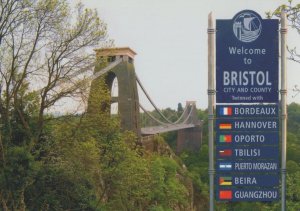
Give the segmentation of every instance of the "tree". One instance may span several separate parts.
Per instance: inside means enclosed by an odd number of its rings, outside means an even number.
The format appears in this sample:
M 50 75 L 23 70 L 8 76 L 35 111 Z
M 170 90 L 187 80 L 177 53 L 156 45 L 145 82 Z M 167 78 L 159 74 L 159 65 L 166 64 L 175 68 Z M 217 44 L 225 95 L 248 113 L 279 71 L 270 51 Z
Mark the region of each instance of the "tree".
M 1 1 L 0 8 L 1 13 L 0 26 L 0 45 L 2 40 L 2 39 L 8 35 L 9 34 L 9 30 L 12 29 L 16 28 L 20 24 L 23 17 L 22 12 L 22 10 L 28 6 L 26 1 L 25 1 L 5 0 L 7 1 Z
M 183 108 L 181 103 L 178 103 L 177 112 L 179 114 L 181 114 L 183 112 Z
M 42 147 L 47 141 L 46 123 L 53 117 L 45 114 L 62 99 L 68 97 L 75 98 L 79 96 L 84 96 L 88 83 L 81 73 L 94 66 L 95 57 L 92 49 L 105 40 L 106 32 L 106 26 L 99 18 L 95 10 L 86 9 L 79 2 L 73 10 L 67 0 L 28 0 L 24 1 L 14 0 L 2 0 L 0 4 L 1 17 L 0 22 L 0 77 L 1 87 L 0 106 L 1 122 L 0 153 L 0 203 L 3 210 L 26 210 L 26 199 L 25 194 L 35 181 L 36 176 L 41 172 L 41 167 L 44 162 L 41 151 Z M 16 177 L 22 174 L 22 179 Z
M 287 19 L 289 23 L 288 25 L 289 25 L 291 29 L 296 30 L 300 35 L 300 4 L 294 4 L 293 0 L 288 0 L 288 2 L 289 3 L 280 5 L 275 11 L 271 12 L 267 12 L 267 16 L 270 18 L 270 17 L 275 16 L 280 17 L 281 13 L 281 11 L 285 11 L 287 15 Z M 300 55 L 298 52 L 296 47 L 288 47 L 287 49 L 290 55 L 288 59 L 295 62 L 300 63 Z M 300 88 L 299 90 L 298 85 L 295 85 L 294 89 L 292 90 L 296 92 L 295 96 L 299 94 L 300 92 Z
M 65 0 L 50 0 L 40 1 L 28 1 L 28 4 L 20 12 L 23 18 L 15 28 L 9 27 L 7 35 L 3 37 L 3 41 L 1 47 L 1 79 L 3 87 L 4 96 L 1 100 L 1 114 L 5 122 L 10 122 L 9 109 L 13 107 L 21 121 L 22 126 L 33 143 L 37 142 L 43 130 L 45 112 L 61 99 L 67 97 L 73 97 L 77 94 L 82 92 L 83 80 L 78 80 L 79 72 L 95 63 L 94 58 L 90 48 L 95 46 L 105 37 L 105 26 L 97 16 L 97 12 L 88 9 L 84 9 L 82 4 L 77 4 L 75 12 L 71 11 L 67 1 Z M 24 115 L 22 101 L 25 95 L 31 92 L 28 90 L 24 90 L 24 95 L 19 95 L 24 86 L 37 89 L 35 91 L 39 96 L 39 107 L 38 109 L 36 129 L 32 130 L 28 121 Z M 75 21 L 72 25 L 72 16 L 74 16 Z M 9 124 L 7 132 L 11 133 Z
M 293 0 L 288 0 L 288 2 L 289 3 L 280 5 L 274 12 L 267 12 L 267 16 L 270 17 L 275 16 L 280 17 L 281 15 L 281 11 L 285 11 L 285 12 L 287 15 L 287 19 L 289 22 L 290 27 L 295 30 L 300 34 L 300 4 L 293 4 Z M 296 62 L 300 63 L 300 55 L 297 53 L 296 48 L 288 48 L 289 53 L 290 51 L 290 55 L 289 59 Z

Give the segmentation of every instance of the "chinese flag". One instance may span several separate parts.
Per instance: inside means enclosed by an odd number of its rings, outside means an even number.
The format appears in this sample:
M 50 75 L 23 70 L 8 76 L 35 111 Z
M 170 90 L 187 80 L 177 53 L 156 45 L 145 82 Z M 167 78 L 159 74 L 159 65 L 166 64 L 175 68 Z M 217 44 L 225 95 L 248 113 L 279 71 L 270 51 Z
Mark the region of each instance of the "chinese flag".
M 225 199 L 230 200 L 232 199 L 232 190 L 223 190 L 219 191 L 219 198 L 222 199 L 227 200 Z

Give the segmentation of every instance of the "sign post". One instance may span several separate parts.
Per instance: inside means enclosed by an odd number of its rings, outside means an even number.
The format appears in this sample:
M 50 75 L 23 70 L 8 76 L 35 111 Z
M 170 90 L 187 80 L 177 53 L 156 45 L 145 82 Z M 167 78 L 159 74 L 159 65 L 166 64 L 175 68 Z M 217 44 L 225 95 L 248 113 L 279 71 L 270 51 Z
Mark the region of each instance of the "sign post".
M 213 156 L 212 149 L 216 149 L 216 200 L 221 201 L 275 201 L 280 199 L 279 186 L 279 175 L 280 171 L 279 154 L 279 87 L 279 39 L 278 35 L 279 23 L 278 19 L 262 19 L 260 15 L 250 10 L 243 10 L 235 15 L 233 19 L 217 20 L 216 25 L 216 105 L 216 119 L 215 123 L 216 131 L 216 147 L 209 142 L 210 155 Z M 281 88 L 282 105 L 281 116 L 286 122 L 286 99 L 282 96 L 286 94 L 286 84 L 282 81 Z M 213 131 L 210 127 L 213 121 L 213 110 L 210 110 L 214 105 L 212 98 L 209 107 L 209 141 L 213 136 Z M 285 153 L 282 151 L 282 181 L 285 180 Z M 283 124 L 282 133 L 282 147 L 285 151 L 285 139 L 286 133 Z M 210 157 L 209 173 L 211 182 L 212 171 L 211 162 L 214 157 Z M 211 79 L 209 74 L 209 90 L 213 90 Z M 285 41 L 281 43 L 281 50 L 285 49 Z M 283 186 L 282 193 L 282 199 L 285 191 Z M 285 76 L 281 74 L 282 80 L 285 80 Z M 282 35 L 287 30 L 281 30 Z M 285 66 L 285 61 L 280 64 Z M 209 207 L 213 210 L 213 204 Z M 281 185 L 286 186 L 283 181 Z M 284 52 L 281 57 L 285 57 Z M 210 191 L 213 186 L 213 182 Z
M 210 13 L 208 17 L 208 27 L 207 31 L 208 35 L 208 114 L 209 142 L 209 167 L 208 171 L 209 177 L 210 203 L 209 201 L 210 207 L 210 211 L 214 211 L 214 179 L 215 175 L 214 160 L 214 135 L 213 137 L 214 131 L 214 107 L 215 87 L 214 83 L 215 79 L 214 77 L 215 67 L 215 34 L 214 21 L 212 13 Z
M 282 124 L 281 130 L 282 152 L 281 174 L 282 178 L 281 179 L 282 184 L 281 201 L 281 210 L 284 211 L 286 210 L 286 142 L 287 120 L 287 104 L 286 100 L 287 90 L 286 63 L 286 39 L 287 29 L 286 18 L 286 14 L 282 10 L 281 17 L 281 27 L 280 31 L 281 33 L 281 91 L 280 89 L 281 97 L 281 126 Z

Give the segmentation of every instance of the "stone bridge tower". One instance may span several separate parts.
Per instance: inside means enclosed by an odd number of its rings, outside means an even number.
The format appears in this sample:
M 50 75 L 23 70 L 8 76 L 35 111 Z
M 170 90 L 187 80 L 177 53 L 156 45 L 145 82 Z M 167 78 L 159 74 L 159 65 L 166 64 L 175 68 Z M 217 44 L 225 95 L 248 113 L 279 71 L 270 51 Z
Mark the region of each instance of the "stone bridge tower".
M 179 130 L 177 133 L 177 145 L 176 149 L 177 153 L 179 153 L 184 150 L 191 151 L 199 151 L 202 143 L 202 131 L 203 121 L 199 120 L 197 113 L 196 105 L 196 101 L 188 101 L 187 100 L 186 105 L 189 109 L 186 113 L 184 119 L 191 113 L 191 114 L 189 118 L 192 118 L 187 121 L 195 125 L 195 126 L 196 127 Z
M 118 114 L 121 122 L 121 126 L 122 130 L 127 130 L 132 131 L 136 133 L 138 137 L 140 137 L 141 129 L 139 115 L 139 100 L 137 88 L 136 78 L 134 64 L 134 57 L 136 54 L 133 50 L 127 47 L 122 48 L 113 48 L 99 49 L 95 50 L 96 52 L 97 64 L 95 68 L 94 74 L 100 71 L 109 65 L 116 63 L 108 72 L 100 76 L 92 81 L 90 93 L 97 89 L 97 83 L 99 83 L 99 80 L 104 79 L 105 83 L 111 93 L 112 89 L 112 86 L 115 78 L 117 78 L 118 84 L 118 97 L 111 97 L 110 102 L 103 102 L 100 98 L 100 102 L 95 102 L 94 103 L 92 99 L 89 99 L 89 107 L 90 107 L 95 103 L 99 106 L 103 106 L 103 104 L 109 104 L 108 107 L 111 103 L 118 102 Z

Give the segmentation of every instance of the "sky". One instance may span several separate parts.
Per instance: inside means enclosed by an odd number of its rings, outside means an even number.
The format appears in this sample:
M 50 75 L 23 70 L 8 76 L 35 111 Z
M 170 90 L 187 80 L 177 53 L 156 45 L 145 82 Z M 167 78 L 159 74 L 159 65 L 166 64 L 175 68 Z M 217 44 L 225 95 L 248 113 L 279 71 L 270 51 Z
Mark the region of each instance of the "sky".
M 232 19 L 235 14 L 242 10 L 247 9 L 254 10 L 264 18 L 266 11 L 271 11 L 277 8 L 280 4 L 287 3 L 287 0 L 203 0 L 86 0 L 80 1 L 87 7 L 96 9 L 100 17 L 107 25 L 109 38 L 114 40 L 115 47 L 129 47 L 134 50 L 137 54 L 134 61 L 136 73 L 154 102 L 161 109 L 170 107 L 176 109 L 179 102 L 185 105 L 185 101 L 196 101 L 197 107 L 203 109 L 207 108 L 207 24 L 208 15 L 211 11 L 216 19 Z M 294 98 L 295 93 L 292 90 L 295 85 L 300 85 L 300 65 L 288 60 L 288 103 L 295 102 L 300 103 L 300 94 Z M 297 41 L 300 37 L 295 31 L 289 30 L 288 39 L 288 45 L 292 47 L 297 45 Z M 148 109 L 152 110 L 150 105 L 143 95 L 139 93 L 140 99 L 140 103 Z M 295 4 L 300 3 L 300 0 L 294 0 Z

